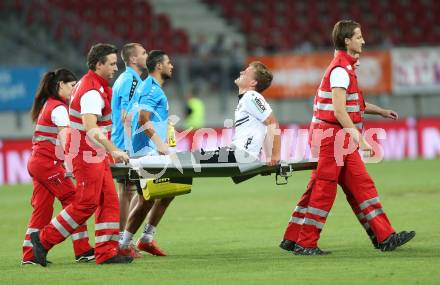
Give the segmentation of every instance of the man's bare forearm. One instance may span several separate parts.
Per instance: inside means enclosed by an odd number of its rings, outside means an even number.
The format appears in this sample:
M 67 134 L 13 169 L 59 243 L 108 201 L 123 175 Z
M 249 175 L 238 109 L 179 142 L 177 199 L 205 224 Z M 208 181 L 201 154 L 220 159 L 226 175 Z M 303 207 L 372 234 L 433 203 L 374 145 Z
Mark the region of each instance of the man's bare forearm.
M 360 134 L 346 110 L 346 90 L 342 88 L 332 88 L 332 104 L 334 109 L 334 113 L 335 117 L 342 127 L 352 135 L 356 142 L 359 142 L 361 138 Z
M 366 102 L 366 106 L 365 111 L 366 114 L 378 115 L 382 115 L 384 110 L 384 109 L 376 105 L 369 103 Z
M 274 138 L 272 152 L 272 158 L 276 158 L 278 159 L 280 158 L 281 148 L 281 137 L 279 133 L 278 134 L 274 134 Z M 279 128 L 276 129 L 279 131 Z
M 127 113 L 125 109 L 121 109 L 121 122 L 123 126 L 125 122 L 125 120 Z
M 105 148 L 107 152 L 111 153 L 114 151 L 118 150 L 114 144 L 108 139 L 106 135 L 103 134 L 101 130 L 97 125 L 97 120 L 96 115 L 90 114 L 84 114 L 82 117 L 83 125 L 88 136 L 89 136 L 104 147 Z
M 280 134 L 281 132 L 279 128 L 279 124 L 276 118 L 272 113 L 264 122 L 264 123 L 267 127 L 267 134 L 264 143 L 264 149 L 265 153 L 269 156 L 270 155 L 271 160 L 278 160 L 280 159 L 281 147 L 281 138 Z
M 149 119 L 149 114 L 150 113 L 141 111 L 139 115 L 139 124 L 144 128 L 144 132 L 146 136 L 150 138 L 156 146 L 159 151 L 163 153 L 167 149 L 167 145 L 162 141 L 159 135 L 157 135 L 152 122 Z

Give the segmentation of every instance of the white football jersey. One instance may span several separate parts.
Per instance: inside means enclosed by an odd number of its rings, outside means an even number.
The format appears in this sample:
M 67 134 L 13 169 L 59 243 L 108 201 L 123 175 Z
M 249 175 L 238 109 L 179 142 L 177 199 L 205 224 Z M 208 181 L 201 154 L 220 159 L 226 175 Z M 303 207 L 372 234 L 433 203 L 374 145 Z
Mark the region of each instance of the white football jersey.
M 239 99 L 239 103 L 235 110 L 235 120 L 234 124 L 235 128 L 235 133 L 233 138 L 232 145 L 247 152 L 255 157 L 259 157 L 267 132 L 267 127 L 263 122 L 267 119 L 272 112 L 272 109 L 261 94 L 255 91 L 246 91 Z

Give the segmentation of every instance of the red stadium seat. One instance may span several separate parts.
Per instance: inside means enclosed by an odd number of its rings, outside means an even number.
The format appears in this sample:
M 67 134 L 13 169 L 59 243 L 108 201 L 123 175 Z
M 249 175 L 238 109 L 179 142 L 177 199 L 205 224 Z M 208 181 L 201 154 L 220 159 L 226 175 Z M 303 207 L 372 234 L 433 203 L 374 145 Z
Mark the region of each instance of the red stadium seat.
M 50 27 L 56 22 L 52 12 L 59 10 L 59 13 L 66 13 L 62 17 L 63 24 L 57 26 L 54 30 L 54 37 L 58 40 L 68 39 L 74 42 L 85 42 L 85 48 L 87 52 L 91 44 L 101 41 L 108 41 L 113 42 L 115 38 L 107 38 L 95 31 L 89 31 L 85 34 L 82 34 L 81 23 L 72 23 L 73 19 L 75 18 L 92 26 L 96 26 L 108 31 L 103 35 L 111 35 L 118 39 L 129 42 L 135 41 L 145 43 L 148 48 L 167 48 L 174 50 L 179 53 L 188 53 L 190 49 L 190 43 L 184 30 L 174 30 L 168 17 L 164 14 L 155 16 L 150 5 L 147 1 L 138 1 L 114 0 L 110 1 L 104 0 L 82 0 L 80 3 L 75 0 L 56 0 L 38 1 L 30 0 L 31 11 L 38 11 L 38 13 L 27 13 L 27 21 L 29 25 L 36 21 L 41 21 L 45 26 Z M 8 4 L 15 9 L 20 10 L 24 10 L 24 0 L 13 0 L 14 4 Z M 234 1 L 225 1 L 229 3 L 234 4 Z M 157 41 L 158 47 L 153 43 Z
M 355 5 L 343 0 L 313 1 L 267 0 L 203 0 L 209 5 L 216 6 L 230 23 L 236 24 L 246 37 L 248 48 L 267 47 L 271 49 L 289 50 L 300 46 L 308 36 L 311 43 L 318 48 L 328 48 L 331 44 L 329 35 L 335 22 L 344 18 L 351 18 L 361 23 L 369 46 L 381 45 L 385 39 L 390 39 L 394 45 L 440 44 L 439 32 L 437 28 L 440 18 L 440 1 L 361 1 Z M 146 42 L 150 47 L 155 47 L 156 42 L 161 47 L 169 46 L 169 49 L 178 53 L 190 52 L 188 36 L 185 31 L 175 29 L 167 15 L 155 15 L 149 1 L 103 0 L 49 0 L 45 1 L 31 0 L 12 0 L 7 2 L 2 1 L 0 8 L 24 11 L 28 7 L 33 7 L 29 10 L 39 13 L 27 13 L 25 19 L 29 25 L 37 21 L 48 27 L 55 25 L 59 19 L 77 18 L 81 22 L 106 30 L 118 40 Z M 58 27 L 53 30 L 55 38 L 61 40 L 66 37 L 75 42 L 89 41 L 89 33 L 83 34 L 82 29 L 63 29 Z M 58 13 L 65 13 L 60 17 Z M 161 39 L 155 37 L 160 35 Z
M 249 41 L 247 46 L 254 48 L 255 37 L 260 37 L 263 45 L 275 45 L 283 49 L 293 48 L 302 42 L 297 36 L 298 31 L 304 34 L 316 33 L 313 44 L 330 46 L 329 34 L 335 22 L 345 18 L 351 18 L 362 24 L 363 28 L 368 33 L 367 42 L 372 45 L 380 45 L 387 36 L 396 44 L 439 44 L 440 40 L 436 37 L 434 28 L 440 21 L 440 1 L 430 1 L 426 2 L 418 1 L 361 1 L 355 5 L 351 5 L 350 2 L 340 0 L 314 1 L 266 0 L 255 1 L 247 0 L 238 1 L 234 0 L 203 0 L 208 4 L 218 7 L 223 11 L 222 15 L 231 22 L 237 23 Z M 283 40 L 279 41 L 273 39 L 272 35 L 262 35 L 261 26 L 281 31 L 282 29 L 284 35 Z M 413 26 L 419 26 L 424 33 L 422 38 L 418 32 L 413 32 Z M 371 33 L 378 30 L 389 35 L 375 35 Z M 260 26 L 255 24 L 255 18 L 263 21 Z M 427 17 L 427 11 L 431 11 L 432 19 Z M 291 36 L 286 36 L 288 31 L 296 32 Z

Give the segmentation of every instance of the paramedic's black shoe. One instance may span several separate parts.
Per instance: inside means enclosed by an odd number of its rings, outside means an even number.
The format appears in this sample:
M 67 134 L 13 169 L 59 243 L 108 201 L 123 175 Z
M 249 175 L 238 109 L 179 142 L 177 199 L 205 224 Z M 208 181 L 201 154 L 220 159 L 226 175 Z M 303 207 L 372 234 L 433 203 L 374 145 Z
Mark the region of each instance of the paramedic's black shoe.
M 376 237 L 375 236 L 372 230 L 368 228 L 367 233 L 375 249 L 380 249 L 379 244 Z
M 279 246 L 281 248 L 287 251 L 294 251 L 294 250 L 296 243 L 290 240 L 282 240 Z
M 403 245 L 408 242 L 415 237 L 416 233 L 415 231 L 409 231 L 411 232 L 403 231 L 397 234 L 398 235 L 397 240 L 398 238 L 398 243 L 397 247 L 399 247 Z
M 389 236 L 384 242 L 378 244 L 381 251 L 392 251 L 396 249 L 397 247 L 401 246 L 409 241 L 413 238 L 414 238 L 416 234 L 415 231 L 406 232 L 408 231 L 403 231 L 399 233 L 394 233 Z
M 92 249 L 88 251 L 75 257 L 76 262 L 89 262 L 95 260 L 94 249 Z
M 380 247 L 379 243 L 376 238 L 375 236 L 370 236 L 370 239 L 375 249 L 380 249 Z
M 377 237 L 370 237 L 371 241 L 371 242 L 373 245 L 375 249 L 380 249 L 379 244 L 379 243 L 376 238 Z
M 120 255 L 118 254 L 102 262 L 101 264 L 127 264 L 132 262 L 133 261 L 133 257 L 129 256 Z
M 39 234 L 39 232 L 34 232 L 30 234 L 30 239 L 33 246 L 33 250 L 34 258 L 35 256 L 34 262 L 39 264 L 44 267 L 47 266 L 47 262 L 46 255 L 47 257 L 47 252 L 42 245 L 40 241 Z
M 21 265 L 37 265 L 37 263 L 32 260 L 28 260 L 27 261 L 23 261 L 22 260 Z M 47 264 L 51 264 L 52 262 L 47 260 Z
M 313 248 L 309 248 L 303 247 L 297 244 L 296 243 L 294 250 L 294 254 L 297 255 L 305 255 L 309 256 L 316 255 L 327 255 L 331 253 L 330 251 L 323 251 L 319 248 L 317 247 Z

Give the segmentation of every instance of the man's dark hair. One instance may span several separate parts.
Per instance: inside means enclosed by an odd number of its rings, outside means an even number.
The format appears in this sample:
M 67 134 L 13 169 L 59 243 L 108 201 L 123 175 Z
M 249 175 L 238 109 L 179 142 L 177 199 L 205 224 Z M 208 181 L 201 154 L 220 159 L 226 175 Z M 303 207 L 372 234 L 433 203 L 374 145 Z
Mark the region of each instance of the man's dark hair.
M 333 43 L 336 50 L 342 50 L 346 51 L 347 50 L 345 42 L 346 37 L 347 38 L 352 38 L 354 34 L 354 30 L 361 27 L 360 24 L 352 20 L 342 20 L 338 22 L 337 22 L 334 27 L 333 29 L 332 36 Z
M 96 66 L 98 62 L 105 64 L 108 55 L 113 54 L 117 54 L 118 51 L 114 45 L 108 44 L 99 43 L 92 46 L 87 56 L 87 64 L 89 69 L 93 71 L 96 71 Z
M 164 51 L 158 50 L 153 50 L 149 52 L 147 60 L 147 67 L 150 73 L 154 71 L 156 69 L 156 65 L 159 63 L 162 63 L 166 54 Z
M 125 64 L 128 65 L 129 63 L 130 57 L 133 56 L 136 50 L 136 46 L 138 46 L 142 47 L 142 45 L 138 43 L 128 43 L 122 47 L 121 53 L 121 57 Z

